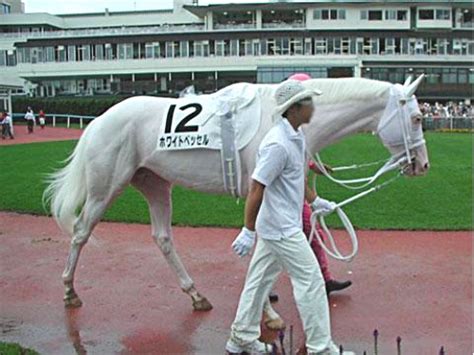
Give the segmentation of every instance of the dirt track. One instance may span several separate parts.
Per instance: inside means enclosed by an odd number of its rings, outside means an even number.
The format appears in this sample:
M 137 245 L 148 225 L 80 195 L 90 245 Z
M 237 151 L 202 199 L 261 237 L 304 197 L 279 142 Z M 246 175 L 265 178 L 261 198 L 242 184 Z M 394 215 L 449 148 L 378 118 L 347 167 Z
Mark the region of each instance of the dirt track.
M 50 218 L 0 212 L 0 340 L 18 342 L 46 354 L 109 354 L 113 353 L 132 354 L 222 354 L 245 275 L 248 259 L 239 259 L 231 253 L 230 245 L 238 230 L 210 228 L 174 228 L 176 245 L 199 290 L 207 296 L 215 308 L 209 313 L 194 313 L 189 300 L 180 290 L 174 276 L 149 235 L 149 226 L 112 223 L 101 223 L 96 230 L 97 238 L 85 247 L 78 267 L 76 288 L 84 303 L 82 308 L 70 311 L 64 309 L 62 301 L 63 292 L 61 276 L 70 240 L 61 233 Z M 470 232 L 424 232 L 360 231 L 360 253 L 350 267 L 335 262 L 331 263 L 333 274 L 340 279 L 351 278 L 355 284 L 347 291 L 330 299 L 334 339 L 359 352 L 373 349 L 372 330 L 379 329 L 379 354 L 396 354 L 396 336 L 402 336 L 402 355 L 437 354 L 443 344 L 448 355 L 472 353 L 472 291 L 471 287 L 472 237 Z M 288 279 L 282 275 L 276 288 L 281 298 L 277 308 L 288 323 L 295 325 L 296 344 L 302 344 L 302 334 Z
M 37 126 L 32 134 L 28 134 L 26 125 L 14 125 L 14 131 L 15 139 L 0 139 L 0 146 L 5 145 L 19 144 L 39 142 L 55 141 L 75 139 L 79 139 L 80 135 L 82 134 L 83 130 L 77 129 L 72 129 L 46 126 L 46 128 L 42 130 Z

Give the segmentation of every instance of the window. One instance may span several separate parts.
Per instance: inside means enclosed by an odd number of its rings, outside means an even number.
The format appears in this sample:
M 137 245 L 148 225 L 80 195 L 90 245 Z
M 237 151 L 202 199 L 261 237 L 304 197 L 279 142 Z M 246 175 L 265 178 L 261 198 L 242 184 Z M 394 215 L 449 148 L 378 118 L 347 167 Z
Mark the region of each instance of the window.
M 104 58 L 104 48 L 102 44 L 96 44 L 95 47 L 95 59 L 98 60 L 103 60 Z
M 442 83 L 447 84 L 456 84 L 457 82 L 457 73 L 456 69 L 446 68 L 444 68 L 442 72 Z
M 4 3 L 0 4 L 1 6 L 1 13 L 6 14 L 12 13 L 11 12 L 11 6 L 7 4 L 2 4 Z
M 145 58 L 150 59 L 148 58 L 153 58 L 153 44 L 151 43 L 146 43 L 145 46 Z
M 397 20 L 400 21 L 406 21 L 408 19 L 407 15 L 407 11 L 405 10 L 398 10 L 397 13 Z
M 225 41 L 223 40 L 217 40 L 219 41 L 215 41 L 215 55 L 218 56 L 224 56 L 225 54 Z
M 377 21 L 382 20 L 382 11 L 380 10 L 369 10 L 368 13 L 368 17 L 369 21 Z
M 368 11 L 366 10 L 361 10 L 360 15 L 360 19 L 363 20 L 367 20 L 368 18 Z
M 345 20 L 346 18 L 346 10 L 344 9 L 318 9 L 313 11 L 313 19 L 316 20 Z
M 388 20 L 396 20 L 397 16 L 397 14 L 396 10 L 386 10 L 385 13 L 385 19 Z
M 4 50 L 0 50 L 0 66 L 6 66 L 6 51 Z
M 76 61 L 76 46 L 74 45 L 70 45 L 67 47 L 68 51 L 68 61 Z
M 66 60 L 66 53 L 65 46 L 60 45 L 56 47 L 57 53 L 57 61 L 61 62 L 65 62 Z
M 434 10 L 419 10 L 419 19 L 422 20 L 433 20 L 434 18 Z
M 119 44 L 118 45 L 118 59 L 132 59 L 133 57 L 133 44 L 129 43 L 121 43 Z
M 51 62 L 55 61 L 55 48 L 53 47 L 45 47 L 45 54 L 46 52 L 45 61 L 47 62 Z
M 189 56 L 189 52 L 188 47 L 189 49 L 188 41 L 180 41 L 179 48 L 180 56 L 183 57 L 187 57 Z
M 436 12 L 436 19 L 439 20 L 450 20 L 450 10 L 446 9 L 437 9 Z

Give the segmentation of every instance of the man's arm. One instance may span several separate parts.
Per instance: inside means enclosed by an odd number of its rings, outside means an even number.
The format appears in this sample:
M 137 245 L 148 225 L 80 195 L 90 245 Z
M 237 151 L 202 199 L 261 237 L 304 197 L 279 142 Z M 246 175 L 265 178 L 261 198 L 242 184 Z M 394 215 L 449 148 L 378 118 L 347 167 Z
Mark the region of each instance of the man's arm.
M 245 209 L 245 217 L 244 221 L 245 227 L 252 231 L 255 231 L 255 226 L 256 220 L 260 207 L 262 203 L 265 186 L 259 182 L 255 180 L 251 180 L 250 190 L 246 200 Z

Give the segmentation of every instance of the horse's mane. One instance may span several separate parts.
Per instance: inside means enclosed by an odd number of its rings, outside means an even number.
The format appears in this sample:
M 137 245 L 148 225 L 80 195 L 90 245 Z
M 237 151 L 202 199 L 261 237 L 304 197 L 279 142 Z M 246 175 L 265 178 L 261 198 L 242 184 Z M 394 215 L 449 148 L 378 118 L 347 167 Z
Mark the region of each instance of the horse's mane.
M 304 85 L 322 91 L 322 95 L 317 97 L 317 101 L 319 104 L 330 103 L 353 100 L 372 100 L 376 97 L 382 97 L 388 90 L 392 84 L 387 82 L 362 78 L 336 78 L 332 79 L 313 79 L 305 81 Z

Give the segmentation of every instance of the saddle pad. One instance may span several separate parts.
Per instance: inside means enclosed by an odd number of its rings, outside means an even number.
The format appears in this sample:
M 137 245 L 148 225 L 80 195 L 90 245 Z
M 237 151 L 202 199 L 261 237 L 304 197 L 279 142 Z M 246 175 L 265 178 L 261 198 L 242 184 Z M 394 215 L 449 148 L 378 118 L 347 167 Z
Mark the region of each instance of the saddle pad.
M 211 95 L 190 96 L 170 101 L 164 111 L 165 112 L 159 132 L 157 150 L 172 150 L 205 149 L 221 150 L 222 146 L 220 116 L 231 115 L 235 134 L 235 146 L 239 150 L 245 147 L 255 135 L 260 125 L 261 115 L 260 99 L 255 86 L 248 83 L 237 83 L 229 86 Z

